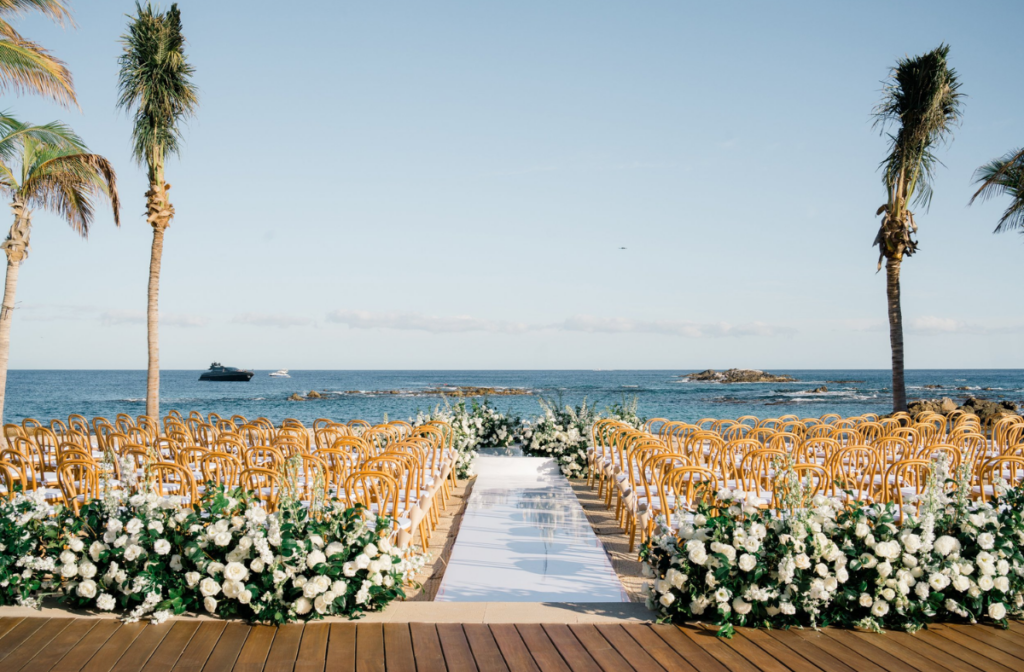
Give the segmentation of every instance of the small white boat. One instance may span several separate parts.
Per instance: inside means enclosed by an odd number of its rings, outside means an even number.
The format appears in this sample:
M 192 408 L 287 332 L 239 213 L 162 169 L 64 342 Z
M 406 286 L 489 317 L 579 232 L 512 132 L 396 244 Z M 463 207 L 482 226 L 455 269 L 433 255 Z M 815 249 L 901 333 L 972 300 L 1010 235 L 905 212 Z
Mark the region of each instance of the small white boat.
M 271 377 L 286 378 L 290 378 L 290 376 L 287 369 L 282 369 L 275 372 L 270 373 L 269 376 Z

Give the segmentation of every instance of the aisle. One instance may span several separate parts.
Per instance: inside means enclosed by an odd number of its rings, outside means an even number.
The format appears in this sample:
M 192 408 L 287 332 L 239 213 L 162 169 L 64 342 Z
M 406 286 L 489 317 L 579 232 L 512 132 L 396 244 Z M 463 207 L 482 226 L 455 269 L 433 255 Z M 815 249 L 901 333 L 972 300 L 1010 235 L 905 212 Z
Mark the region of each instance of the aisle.
M 477 477 L 440 587 L 434 601 L 485 602 L 629 602 L 628 597 L 616 575 L 600 542 L 594 534 L 580 505 L 568 482 L 550 458 L 479 456 L 476 461 Z

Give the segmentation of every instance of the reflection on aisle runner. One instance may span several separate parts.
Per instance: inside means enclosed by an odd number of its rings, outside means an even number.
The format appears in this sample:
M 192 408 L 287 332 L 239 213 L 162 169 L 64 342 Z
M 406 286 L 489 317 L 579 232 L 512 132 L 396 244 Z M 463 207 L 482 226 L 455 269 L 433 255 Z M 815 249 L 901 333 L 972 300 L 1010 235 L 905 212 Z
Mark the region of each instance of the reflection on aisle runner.
M 613 569 L 603 547 L 593 531 L 568 481 L 551 458 L 479 456 L 475 463 L 477 475 L 436 601 L 489 602 L 629 602 L 628 596 Z

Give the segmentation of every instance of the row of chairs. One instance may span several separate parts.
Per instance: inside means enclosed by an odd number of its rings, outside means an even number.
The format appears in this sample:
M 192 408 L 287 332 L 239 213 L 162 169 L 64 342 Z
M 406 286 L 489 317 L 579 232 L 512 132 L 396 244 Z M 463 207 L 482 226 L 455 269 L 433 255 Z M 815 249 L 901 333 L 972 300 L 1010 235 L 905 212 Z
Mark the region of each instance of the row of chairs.
M 1024 444 L 1020 441 L 1024 418 L 1009 416 L 993 423 L 984 434 L 977 418 L 963 413 L 953 420 L 935 414 L 922 414 L 914 418 L 880 419 L 872 415 L 846 419 L 827 416 L 820 419 L 779 418 L 767 423 L 747 418 L 680 423 L 656 417 L 639 430 L 611 419 L 598 420 L 592 428 L 592 446 L 588 458 L 588 483 L 604 496 L 607 507 L 615 506 L 618 520 L 631 536 L 631 548 L 639 531 L 642 539 L 652 532 L 657 517 L 680 508 L 690 510 L 724 488 L 743 491 L 753 505 L 778 509 L 805 505 L 808 498 L 821 494 L 870 502 L 894 502 L 900 511 L 925 489 L 934 459 L 943 454 L 952 474 L 964 465 L 974 496 L 982 501 L 993 497 L 999 479 L 1018 483 L 1024 476 Z
M 361 421 L 338 423 L 321 418 L 308 430 L 299 420 L 286 420 L 277 427 L 263 417 L 251 422 L 242 416 L 205 418 L 194 412 L 187 417 L 171 412 L 159 426 L 145 417 L 118 416 L 113 423 L 101 417 L 88 422 L 80 416 L 71 416 L 66 423 L 55 419 L 47 426 L 32 420 L 4 427 L 8 447 L 0 453 L 0 491 L 9 495 L 18 487 L 27 490 L 43 489 L 45 497 L 76 509 L 102 494 L 104 487 L 122 488 L 139 479 L 159 494 L 180 497 L 187 503 L 196 503 L 208 487 L 245 487 L 273 511 L 286 496 L 318 511 L 320 502 L 335 500 L 365 506 L 369 511 L 392 518 L 397 544 L 407 547 L 417 532 L 424 548 L 457 481 L 453 465 L 453 429 L 439 420 L 418 427 L 399 421 L 376 425 Z

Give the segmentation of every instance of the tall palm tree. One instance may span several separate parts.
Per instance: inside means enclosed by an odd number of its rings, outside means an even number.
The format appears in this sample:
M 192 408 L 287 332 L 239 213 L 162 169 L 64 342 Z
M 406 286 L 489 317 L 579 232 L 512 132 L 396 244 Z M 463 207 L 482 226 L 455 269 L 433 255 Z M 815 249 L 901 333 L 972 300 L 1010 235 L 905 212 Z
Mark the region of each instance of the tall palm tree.
M 943 44 L 933 51 L 911 58 L 900 59 L 885 86 L 883 99 L 875 110 L 876 125 L 884 131 L 894 126 L 894 132 L 889 133 L 889 153 L 881 165 L 888 201 L 875 212 L 883 217 L 874 244 L 879 247 L 878 270 L 886 260 L 888 311 L 892 354 L 893 394 L 893 411 L 906 411 L 906 393 L 904 379 L 904 352 L 900 288 L 900 269 L 903 258 L 911 256 L 917 249 L 917 226 L 909 207 L 913 201 L 927 210 L 932 194 L 931 184 L 938 161 L 931 151 L 935 146 L 949 139 L 962 111 L 962 96 L 956 72 L 946 63 L 950 46 Z
M 163 14 L 148 3 L 144 7 L 137 2 L 137 15 L 131 18 L 127 34 L 123 36 L 124 52 L 120 59 L 119 92 L 119 107 L 132 112 L 134 118 L 133 139 L 133 154 L 137 162 L 146 167 L 150 186 L 147 192 L 147 220 L 153 228 L 153 234 L 148 291 L 148 368 L 146 414 L 154 418 L 159 417 L 159 376 L 158 295 L 164 233 L 175 213 L 167 194 L 171 186 L 164 181 L 165 159 L 179 151 L 183 121 L 193 115 L 198 104 L 197 91 L 191 80 L 194 69 L 186 60 L 180 13 L 175 3 Z
M 1024 147 L 1010 152 L 999 159 L 994 160 L 977 169 L 975 173 L 975 183 L 981 185 L 971 199 L 971 205 L 979 197 L 983 200 L 999 195 L 1008 195 L 1013 199 L 996 226 L 994 233 L 1019 229 L 1024 234 Z
M 10 333 L 20 266 L 28 255 L 33 209 L 47 209 L 65 220 L 74 231 L 85 238 L 94 217 L 92 198 L 98 195 L 108 198 L 112 205 L 115 223 L 119 226 L 119 203 L 114 170 L 105 158 L 89 153 L 83 142 L 66 126 L 56 123 L 37 127 L 20 123 L 5 115 L 0 115 L 0 192 L 10 198 L 14 221 L 7 238 L 0 246 L 7 255 L 6 283 L 0 313 L 0 422 L 2 419 L 10 345 Z
M 71 75 L 65 64 L 39 45 L 23 38 L 8 22 L 8 18 L 36 10 L 60 24 L 71 23 L 71 16 L 64 0 L 0 0 L 0 90 L 29 91 L 50 97 L 65 106 L 77 103 Z

